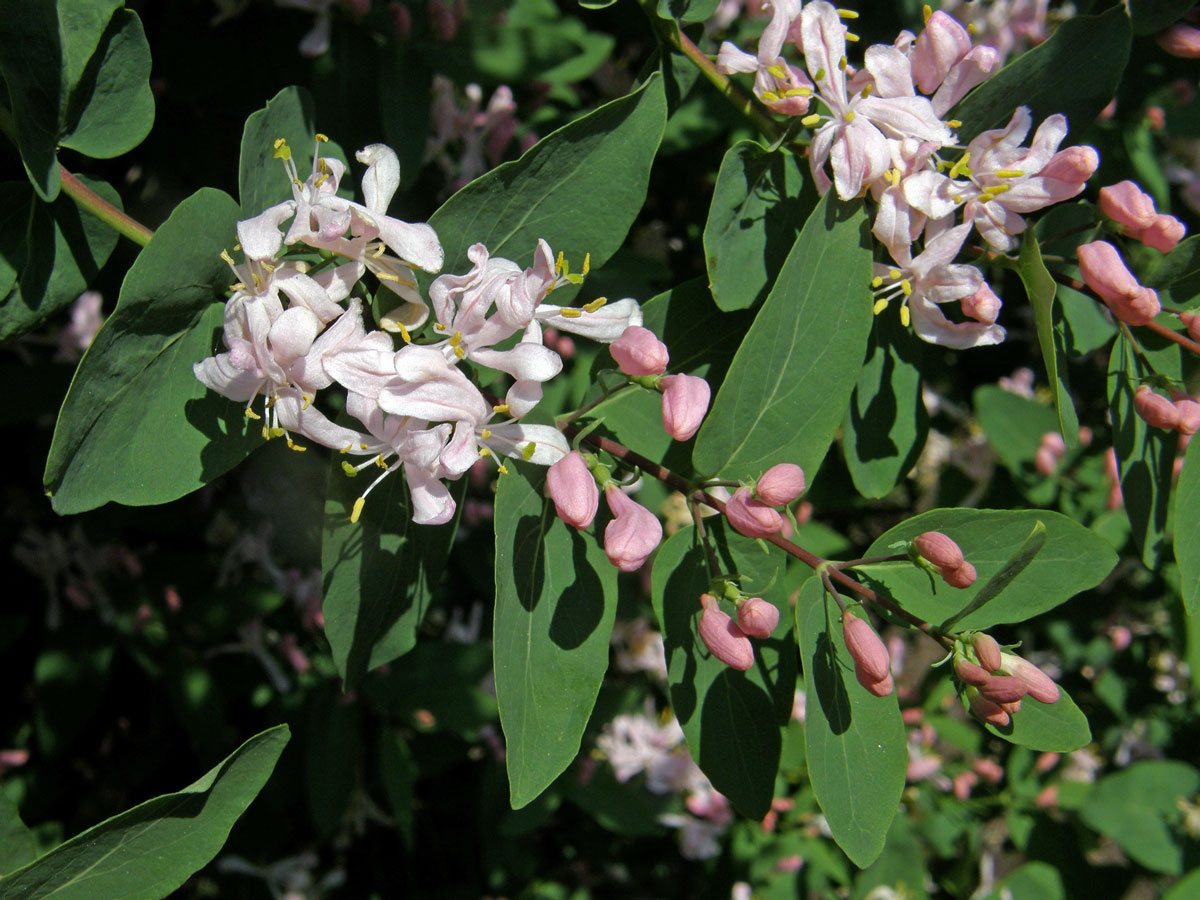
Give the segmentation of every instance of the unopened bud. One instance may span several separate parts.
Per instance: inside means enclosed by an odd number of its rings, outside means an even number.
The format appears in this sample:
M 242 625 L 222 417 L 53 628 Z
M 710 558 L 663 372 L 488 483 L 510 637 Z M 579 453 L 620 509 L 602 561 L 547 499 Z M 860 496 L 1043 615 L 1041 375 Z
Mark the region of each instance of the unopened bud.
M 663 392 L 662 401 L 662 410 L 664 429 L 674 440 L 683 441 L 690 439 L 700 427 L 706 414 L 712 390 L 703 378 L 681 374 L 665 376 L 659 381 Z
M 856 677 L 860 684 L 869 692 L 878 697 L 884 697 L 890 695 L 894 689 L 894 681 L 890 672 L 884 679 L 873 682 L 869 681 L 861 667 L 855 666 Z
M 976 688 L 968 688 L 966 693 L 971 711 L 982 720 L 997 727 L 1007 727 L 1011 721 L 1011 715 L 997 704 L 980 695 Z
M 805 489 L 805 475 L 800 466 L 790 463 L 780 463 L 770 468 L 757 482 L 756 491 L 758 498 L 768 505 L 775 506 L 787 505 L 801 495 Z
M 973 648 L 982 668 L 991 673 L 998 671 L 1001 667 L 1003 655 L 998 642 L 988 634 L 978 632 L 973 638 Z
M 1152 225 L 1157 215 L 1154 200 L 1150 195 L 1142 191 L 1136 183 L 1129 179 L 1115 184 L 1101 188 L 1099 192 L 1099 204 L 1104 215 L 1124 226 L 1139 229 L 1143 229 Z
M 1153 427 L 1170 430 L 1176 428 L 1180 423 L 1180 410 L 1168 399 L 1152 390 L 1148 385 L 1142 385 L 1137 389 L 1133 402 L 1134 410 L 1141 419 Z
M 977 577 L 976 568 L 970 563 L 964 561 L 960 566 L 953 568 L 941 568 L 941 574 L 946 583 L 953 587 L 962 589 L 968 587 L 974 583 Z
M 719 609 L 716 598 L 706 593 L 701 599 L 704 609 L 699 622 L 698 629 L 701 639 L 712 655 L 730 667 L 742 671 L 750 669 L 754 662 L 753 646 L 747 636 L 729 615 Z
M 1179 319 L 1187 330 L 1189 336 L 1192 340 L 1200 342 L 1200 313 L 1184 312 L 1179 314 Z
M 890 677 L 890 658 L 885 645 L 868 622 L 859 618 L 848 609 L 843 616 L 843 636 L 848 651 L 853 659 L 860 683 L 869 689 L 871 684 L 881 682 Z
M 655 515 L 627 496 L 615 484 L 611 483 L 605 488 L 605 498 L 614 517 L 605 528 L 604 549 L 611 563 L 624 572 L 632 572 L 641 567 L 663 538 L 661 524 Z
M 981 695 L 995 703 L 1000 704 L 1012 703 L 1021 699 L 1027 692 L 1027 688 L 1023 681 L 1015 677 L 1003 675 L 995 675 L 990 677 L 986 684 L 979 686 L 979 691 Z
M 1174 404 L 1179 412 L 1179 422 L 1176 428 L 1181 435 L 1191 436 L 1200 431 L 1200 404 L 1187 395 L 1177 391 L 1173 396 Z
M 1021 681 L 1025 686 L 1028 696 L 1042 703 L 1052 704 L 1058 701 L 1060 694 L 1057 684 L 1036 665 L 1015 654 L 1003 653 L 1001 671 Z
M 1183 222 L 1173 216 L 1165 214 L 1158 214 L 1150 226 L 1142 230 L 1137 237 L 1144 244 L 1164 253 L 1170 252 L 1186 236 L 1186 227 Z
M 783 521 L 779 513 L 771 507 L 752 497 L 749 487 L 739 487 L 725 506 L 725 514 L 733 528 L 743 535 L 754 538 L 766 538 L 782 529 Z
M 931 531 L 918 535 L 912 542 L 920 556 L 939 568 L 956 568 L 964 564 L 964 557 L 960 547 L 950 538 L 941 532 Z
M 640 326 L 629 326 L 618 338 L 609 345 L 609 351 L 623 373 L 634 376 L 655 375 L 664 373 L 670 360 L 667 348 L 650 330 Z
M 761 598 L 749 598 L 741 603 L 738 608 L 737 619 L 739 627 L 746 635 L 756 638 L 769 638 L 778 624 L 780 615 L 777 606 Z
M 985 669 L 971 662 L 964 657 L 958 655 L 954 661 L 954 671 L 958 678 L 965 683 L 978 687 L 987 683 L 992 677 Z
M 599 493 L 595 480 L 581 454 L 577 451 L 572 451 L 548 468 L 546 479 L 547 490 L 554 503 L 558 516 L 565 522 L 577 528 L 586 528 L 592 523 L 598 507 Z
M 1182 58 L 1200 58 L 1200 30 L 1182 21 L 1155 35 L 1160 47 L 1170 54 Z
M 1124 264 L 1118 251 L 1110 242 L 1096 241 L 1080 245 L 1077 249 L 1080 272 L 1088 287 L 1097 293 L 1118 319 L 1130 325 L 1145 325 L 1161 312 L 1161 304 L 1155 291 L 1142 286 Z

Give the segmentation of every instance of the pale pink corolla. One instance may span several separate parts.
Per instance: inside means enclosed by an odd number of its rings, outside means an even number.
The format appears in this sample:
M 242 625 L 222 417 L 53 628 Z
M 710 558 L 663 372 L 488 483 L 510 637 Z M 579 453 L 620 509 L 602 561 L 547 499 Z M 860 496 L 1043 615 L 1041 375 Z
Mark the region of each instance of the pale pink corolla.
M 1000 65 L 1000 56 L 994 48 L 983 46 L 973 47 L 970 32 L 959 22 L 941 9 L 931 14 L 924 28 L 909 50 L 914 80 L 919 91 L 931 97 L 931 104 L 936 114 L 942 117 L 971 90 L 989 77 Z M 906 32 L 896 44 L 901 49 L 913 38 Z
M 817 95 L 831 113 L 815 132 L 809 149 L 810 167 L 819 190 L 824 193 L 831 183 L 824 171 L 825 162 L 831 162 L 837 195 L 845 200 L 859 195 L 864 188 L 884 175 L 891 163 L 889 140 L 912 138 L 945 146 L 954 140 L 949 127 L 938 118 L 927 98 L 914 95 L 909 59 L 895 47 L 876 45 L 866 51 L 866 69 L 874 81 L 852 95 L 848 91 L 845 57 L 845 29 L 834 6 L 822 0 L 805 5 L 801 17 L 801 35 L 807 67 L 817 87 Z
M 708 383 L 702 377 L 678 374 L 663 377 L 660 382 L 662 393 L 662 414 L 665 431 L 675 440 L 685 441 L 691 438 L 699 428 L 707 411 L 711 393 Z
M 583 456 L 577 451 L 572 451 L 548 469 L 546 479 L 547 492 L 554 503 L 559 518 L 576 528 L 586 528 L 591 524 L 597 511 L 599 494 L 595 479 L 589 470 Z
M 703 610 L 698 625 L 698 633 L 702 641 L 714 657 L 735 670 L 744 671 L 750 669 L 754 663 L 754 651 L 750 640 L 737 623 L 726 613 L 719 608 L 716 598 L 709 594 L 704 594 L 701 598 Z
M 728 41 L 722 42 L 716 62 L 717 70 L 726 74 L 737 72 L 755 74 L 754 93 L 763 103 L 776 112 L 787 115 L 803 115 L 808 111 L 813 85 L 806 75 L 782 56 L 781 51 L 801 11 L 801 0 L 773 0 L 771 21 L 761 34 L 756 57 L 744 52 Z
M 638 376 L 663 374 L 669 362 L 669 354 L 665 345 L 649 330 L 640 326 L 631 326 L 625 330 L 620 337 L 609 346 L 609 351 L 621 371 L 628 375 Z
M 1100 208 L 1105 215 L 1122 226 L 1126 235 L 1163 252 L 1170 252 L 1186 234 L 1186 228 L 1181 221 L 1169 215 L 1157 213 L 1153 198 L 1141 190 L 1136 183 L 1127 180 L 1100 189 Z
M 1195 59 L 1200 58 L 1200 29 L 1184 23 L 1180 22 L 1157 34 L 1155 38 L 1161 48 L 1168 53 L 1177 57 Z
M 738 488 L 725 505 L 725 514 L 732 527 L 740 533 L 753 538 L 766 538 L 781 530 L 783 526 L 783 520 L 779 513 L 771 506 L 756 499 L 752 496 L 750 488 L 744 486 Z
M 604 541 L 605 552 L 611 563 L 623 572 L 637 571 L 662 540 L 662 527 L 657 517 L 644 507 L 634 501 L 611 482 L 605 487 L 605 499 L 614 517 L 606 526 Z
M 790 503 L 803 493 L 806 486 L 804 473 L 800 466 L 790 463 L 780 463 L 768 469 L 756 483 L 755 491 L 761 501 L 772 506 L 782 506 Z
M 763 639 L 769 638 L 774 631 L 778 624 L 780 616 L 779 609 L 772 603 L 761 598 L 747 598 L 738 605 L 737 618 L 738 625 L 747 636 Z
M 1097 241 L 1081 245 L 1077 249 L 1080 272 L 1086 284 L 1100 296 L 1116 317 L 1130 325 L 1144 325 L 1161 312 L 1161 304 L 1155 291 L 1142 286 L 1124 264 L 1117 249 L 1109 242 Z

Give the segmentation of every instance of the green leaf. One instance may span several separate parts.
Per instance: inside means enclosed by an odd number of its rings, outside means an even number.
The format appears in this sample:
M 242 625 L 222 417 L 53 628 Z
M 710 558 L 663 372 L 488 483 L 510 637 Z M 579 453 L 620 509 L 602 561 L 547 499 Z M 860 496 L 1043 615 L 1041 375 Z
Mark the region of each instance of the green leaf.
M 697 624 L 701 610 L 700 597 L 710 587 L 704 552 L 693 544 L 693 529 L 683 529 L 669 538 L 657 551 L 652 571 L 652 600 L 664 637 L 671 707 L 682 728 L 693 757 L 717 790 L 724 794 L 742 815 L 759 820 L 769 810 L 782 747 L 781 731 L 789 721 L 796 677 L 794 648 L 791 639 L 778 633 L 770 639 L 754 641 L 756 665 L 746 672 L 735 671 L 713 657 L 698 636 Z M 740 545 L 740 537 L 728 545 L 737 548 L 735 564 L 747 560 L 748 549 Z
M 1200 893 L 1200 869 L 1196 869 L 1186 875 L 1172 886 L 1163 896 L 1162 900 L 1194 900 Z
M 119 8 L 112 17 L 84 74 L 70 96 L 68 124 L 59 144 L 93 158 L 108 159 L 127 152 L 140 144 L 150 132 L 154 121 L 155 103 L 149 83 L 151 68 L 151 52 L 140 20 L 136 12 Z
M 817 577 L 807 579 L 800 588 L 795 610 L 801 658 L 807 692 L 805 727 L 808 772 L 814 791 L 835 840 L 858 868 L 866 867 L 880 855 L 903 790 L 907 765 L 905 730 L 895 696 L 876 697 L 859 684 L 841 631 L 840 612 Z
M 873 319 L 869 299 L 871 255 L 867 220 L 861 203 L 841 203 L 829 192 L 807 221 L 746 338 L 738 349 L 728 374 L 697 437 L 692 459 L 696 469 L 706 474 L 741 478 L 757 476 L 776 462 L 792 461 L 811 473 L 816 471 L 841 423 L 857 377 Z
M 506 758 L 512 808 L 519 809 L 534 800 L 574 759 L 608 664 L 608 646 L 616 609 L 617 570 L 609 562 L 594 538 L 569 527 L 556 516 L 552 502 L 542 497 L 541 484 L 545 477 L 538 473 L 536 486 L 527 481 L 519 466 L 510 466 L 510 473 L 501 477 L 495 503 L 496 554 L 495 559 L 496 602 L 493 628 L 496 695 L 506 743 Z
M 1177 875 L 1182 873 L 1184 857 L 1184 837 L 1178 823 L 1182 814 L 1177 803 L 1182 799 L 1189 800 L 1200 788 L 1200 773 L 1192 766 L 1174 760 L 1146 760 L 1100 779 L 1095 785 L 1080 810 L 1081 818 L 1086 825 L 1113 839 L 1132 859 L 1153 871 Z
M 1065 113 L 1072 134 L 1078 134 L 1093 121 L 1113 97 L 1128 60 L 1131 40 L 1129 18 L 1120 4 L 1100 15 L 1092 16 L 1075 15 L 1062 23 L 1048 40 L 1018 57 L 973 91 L 951 111 L 950 117 L 961 120 L 964 124 L 957 130 L 959 141 L 965 144 L 986 129 L 1000 127 L 1008 122 L 1017 106 L 1029 106 L 1035 126 L 1052 114 Z
M 1055 867 L 1045 862 L 1035 861 L 1024 864 L 1012 871 L 996 886 L 996 890 L 989 894 L 985 900 L 1064 900 L 1065 895 L 1061 876 Z
M 1196 0 L 1130 0 L 1129 6 L 1132 19 L 1133 33 L 1137 35 L 1149 35 L 1169 27 L 1195 5 Z
M 1042 403 L 1005 390 L 995 385 L 982 385 L 975 390 L 972 400 L 976 416 L 995 453 L 1026 491 L 1044 506 L 1054 495 L 1043 496 L 1043 491 L 1054 491 L 1054 485 L 1035 469 L 1035 456 L 1044 434 L 1058 431 L 1059 423 L 1055 411 Z
M 1151 427 L 1136 415 L 1132 402 L 1141 378 L 1151 372 L 1138 357 L 1129 340 L 1122 333 L 1117 339 L 1110 358 L 1108 374 L 1108 392 L 1113 424 L 1113 443 L 1118 459 L 1122 493 L 1134 540 L 1141 551 L 1143 564 L 1150 570 L 1155 570 L 1164 547 L 1174 457 L 1177 443 L 1175 433 Z
M 407 190 L 415 183 L 421 168 L 430 131 L 431 105 L 430 100 L 433 78 L 433 71 L 426 56 L 408 42 L 390 41 L 383 52 L 379 72 L 379 112 L 385 143 L 397 153 L 400 166 L 401 190 Z
M 993 575 L 966 606 L 938 626 L 940 631 L 948 632 L 954 624 L 984 606 L 1005 590 L 1018 575 L 1025 570 L 1045 545 L 1046 539 L 1046 528 L 1040 520 L 1035 522 L 1029 535 L 1004 566 Z
M 1156 262 L 1148 267 L 1144 281 L 1145 285 L 1158 289 L 1162 303 L 1186 308 L 1194 303 L 1200 295 L 1200 235 L 1194 235 L 1182 241 L 1168 253 L 1156 258 Z
M 372 491 L 356 524 L 349 521 L 356 500 L 380 472 L 369 469 L 350 479 L 341 468 L 344 457 L 336 454 L 331 461 L 322 548 L 324 630 L 339 674 L 348 690 L 356 686 L 366 673 L 410 651 L 416 644 L 417 632 L 442 580 L 446 558 L 453 542 L 457 521 L 440 526 L 415 525 L 405 476 L 395 471 Z
M 261 109 L 253 113 L 246 119 L 241 142 L 238 183 L 242 218 L 254 217 L 268 208 L 292 197 L 290 180 L 282 160 L 274 157 L 274 142 L 280 138 L 285 139 L 301 178 L 305 177 L 311 168 L 315 142 L 313 100 L 305 89 L 290 85 L 280 91 Z
M 1045 704 L 1028 697 L 1024 699 L 1018 712 L 1012 716 L 1010 724 L 1002 729 L 990 724 L 984 724 L 988 731 L 1016 745 L 1024 746 L 1037 751 L 1071 752 L 1090 743 L 1092 738 L 1089 723 L 1067 692 L 1060 685 L 1058 702 L 1051 704 Z M 970 708 L 964 696 L 960 696 L 965 708 Z
M 884 589 L 908 611 L 929 622 L 941 622 L 957 613 L 983 590 L 993 576 L 1004 568 L 1039 521 L 1046 529 L 1046 544 L 1001 594 L 957 623 L 960 630 L 982 629 L 1000 623 L 1022 622 L 1057 606 L 1079 592 L 1096 586 L 1114 567 L 1118 557 L 1107 542 L 1067 516 L 1047 510 L 1000 510 L 938 509 L 910 518 L 878 537 L 864 555 L 869 557 L 894 553 L 889 547 L 928 531 L 940 531 L 954 540 L 977 571 L 977 582 L 968 588 L 956 590 L 908 561 L 873 564 L 855 567 Z
M 1191 445 L 1200 445 L 1200 441 L 1192 441 L 1189 445 L 1174 496 L 1174 552 L 1180 575 L 1181 593 L 1185 608 L 1190 615 L 1195 615 L 1200 604 L 1200 449 Z
M 660 17 L 669 20 L 677 20 L 683 22 L 704 22 L 712 16 L 718 5 L 718 0 L 658 0 L 657 12 Z
M 1039 343 L 1059 421 L 1059 429 L 1068 448 L 1078 446 L 1078 419 L 1070 393 L 1070 386 L 1066 369 L 1066 351 L 1063 331 L 1056 321 L 1056 283 L 1045 266 L 1037 239 L 1022 240 L 1017 270 L 1033 308 Z
M 703 237 L 708 275 L 713 297 L 722 310 L 736 310 L 755 306 L 766 297 L 812 207 L 800 194 L 805 182 L 796 156 L 782 150 L 768 151 L 754 141 L 740 141 L 726 152 L 717 177 Z
M 158 231 L 127 273 L 116 307 L 80 363 L 58 418 L 43 479 L 55 510 L 61 514 L 80 512 L 113 501 L 129 505 L 162 504 L 191 492 L 239 463 L 261 440 L 258 427 L 250 428 L 240 405 L 207 390 L 193 375 L 192 365 L 213 352 L 223 316 L 223 298 L 231 273 L 218 254 L 233 238 L 239 208 L 225 193 L 206 187 L 181 203 Z
M 547 136 L 517 160 L 500 166 L 455 193 L 429 220 L 441 239 L 445 253 L 444 272 L 463 272 L 471 265 L 465 253 L 470 245 L 482 241 L 493 257 L 506 257 L 522 263 L 531 260 L 540 237 L 574 263 L 590 253 L 592 267 L 599 267 L 620 247 L 645 198 L 650 170 L 665 126 L 666 107 L 661 76 L 655 76 L 632 94 L 609 103 Z
M 34 835 L 22 822 L 16 804 L 4 793 L 0 791 L 0 876 L 4 876 L 31 861 L 37 856 L 37 845 Z
M 6 900 L 38 900 L 51 897 L 62 900 L 157 900 L 170 894 L 215 856 L 225 843 L 229 830 L 265 784 L 290 736 L 287 726 L 282 724 L 253 737 L 195 783 L 178 792 L 153 798 L 84 832 L 4 878 L 0 892 Z
M 111 227 L 83 210 L 69 197 L 61 196 L 51 204 L 42 203 L 28 184 L 7 183 L 0 186 L 0 202 L 5 204 L 7 222 L 0 232 L 0 268 L 11 268 L 14 280 L 19 282 L 0 306 L 0 341 L 30 331 L 70 304 L 94 282 L 117 242 L 118 235 Z M 84 184 L 120 210 L 122 201 L 116 191 L 105 182 L 81 176 Z
M 877 318 L 867 349 L 867 354 L 842 425 L 842 446 L 847 466 L 858 492 L 867 497 L 883 497 L 913 468 L 925 443 L 929 428 L 929 417 L 922 394 L 922 379 L 916 365 L 923 343 L 908 329 L 901 327 L 897 317 L 883 316 Z

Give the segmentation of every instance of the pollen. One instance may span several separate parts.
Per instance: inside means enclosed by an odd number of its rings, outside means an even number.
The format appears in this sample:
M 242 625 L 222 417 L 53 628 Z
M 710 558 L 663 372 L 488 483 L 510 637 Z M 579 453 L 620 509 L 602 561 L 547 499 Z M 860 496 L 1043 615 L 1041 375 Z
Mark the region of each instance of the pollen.
M 509 407 L 507 403 L 500 403 L 502 404 L 497 404 L 492 407 L 494 412 L 500 414 L 505 414 L 509 412 Z
M 801 124 L 809 128 L 816 126 L 821 120 L 821 116 L 815 113 L 801 119 Z
M 355 502 L 353 506 L 350 518 L 350 522 L 353 524 L 358 522 L 365 504 L 365 497 L 359 497 Z
M 883 280 L 882 276 L 877 275 L 872 279 L 870 283 L 872 288 L 878 288 L 882 286 Z
M 480 437 L 484 440 L 488 440 L 492 436 L 492 432 L 488 428 L 483 428 L 480 433 Z
M 492 455 L 491 450 L 487 447 L 480 447 L 478 453 L 478 455 L 482 458 L 488 457 Z
M 508 474 L 509 472 L 508 468 L 504 464 L 499 464 L 497 470 L 499 474 L 504 475 Z
M 910 325 L 911 319 L 911 315 L 908 307 L 903 305 L 900 309 L 899 316 L 902 326 L 906 328 Z
M 357 477 L 358 471 L 353 465 L 348 462 L 343 460 L 341 464 L 343 471 L 347 477 Z
M 852 10 L 839 8 L 838 13 L 839 17 L 849 20 L 859 19 L 859 12 Z
M 601 297 L 588 303 L 584 304 L 583 309 L 592 314 L 602 307 L 607 303 L 607 298 Z
M 578 318 L 582 316 L 583 312 L 581 309 L 569 308 L 563 308 L 561 311 L 561 315 L 565 318 Z
M 407 344 L 413 342 L 410 334 L 406 327 L 401 323 L 397 322 L 396 325 L 403 340 Z
M 315 133 L 315 140 L 319 142 L 328 142 L 329 138 L 325 134 L 321 133 Z
M 876 301 L 873 306 L 873 314 L 877 316 L 886 309 L 889 304 L 889 300 L 885 298 Z
M 253 411 L 249 406 L 245 410 L 245 417 L 254 420 L 261 420 L 261 416 Z

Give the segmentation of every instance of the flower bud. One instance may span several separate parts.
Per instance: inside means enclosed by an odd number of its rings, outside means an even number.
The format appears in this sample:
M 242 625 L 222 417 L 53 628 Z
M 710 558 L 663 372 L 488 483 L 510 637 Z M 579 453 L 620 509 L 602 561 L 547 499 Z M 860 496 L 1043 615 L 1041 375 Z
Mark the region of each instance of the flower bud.
M 1107 217 L 1120 224 L 1131 228 L 1144 229 L 1152 225 L 1157 215 L 1154 200 L 1133 181 L 1126 180 L 1113 185 L 1101 188 L 1099 192 L 1099 204 L 1102 211 Z
M 982 720 L 997 727 L 1007 727 L 1011 721 L 1011 715 L 997 704 L 980 695 L 977 689 L 972 687 L 967 689 L 966 695 L 971 712 Z
M 609 351 L 623 373 L 634 376 L 655 375 L 663 373 L 666 369 L 669 361 L 668 349 L 650 330 L 640 326 L 629 326 L 618 338 L 609 345 Z
M 1080 245 L 1077 249 L 1080 272 L 1087 285 L 1099 295 L 1117 318 L 1131 325 L 1144 325 L 1161 312 L 1161 306 L 1156 292 L 1140 285 L 1124 264 L 1117 249 L 1109 242 L 1097 241 Z
M 604 544 L 606 554 L 611 562 L 621 571 L 632 572 L 641 567 L 660 542 L 662 537 L 662 528 L 656 516 L 623 493 L 615 484 L 610 483 L 605 489 L 605 499 L 614 517 L 606 526 Z
M 948 13 L 938 10 L 929 17 L 912 50 L 912 75 L 919 91 L 930 96 L 940 87 L 954 65 L 960 61 L 972 48 L 971 37 L 966 28 Z
M 874 682 L 870 682 L 861 667 L 856 665 L 855 668 L 856 677 L 860 684 L 869 692 L 878 697 L 884 697 L 890 695 L 894 689 L 894 680 L 890 673 L 882 680 Z
M 961 589 L 967 588 L 975 582 L 977 575 L 975 567 L 970 563 L 964 561 L 960 566 L 953 568 L 942 567 L 941 572 L 943 578 L 950 586 Z
M 780 463 L 770 468 L 757 482 L 756 491 L 759 500 L 771 506 L 780 506 L 792 503 L 805 489 L 805 476 L 803 470 L 797 465 L 789 463 Z
M 704 594 L 701 599 L 704 609 L 697 628 L 702 641 L 713 655 L 731 668 L 743 671 L 750 669 L 754 662 L 754 652 L 750 640 L 729 615 L 719 609 L 716 598 L 708 594 Z
M 1002 305 L 1002 301 L 985 281 L 976 292 L 961 301 L 961 308 L 965 315 L 983 324 L 991 325 L 996 323 Z
M 1187 330 L 1189 336 L 1192 340 L 1200 342 L 1200 313 L 1183 312 L 1178 315 L 1181 322 Z
M 1154 391 L 1147 385 L 1142 385 L 1137 389 L 1133 402 L 1134 410 L 1141 419 L 1153 427 L 1165 429 L 1174 429 L 1180 424 L 1181 412 L 1171 401 Z
M 985 669 L 973 663 L 961 656 L 956 656 L 953 664 L 955 673 L 960 680 L 967 684 L 979 687 L 987 683 L 992 677 Z
M 683 441 L 690 439 L 699 428 L 707 411 L 711 393 L 710 387 L 703 378 L 687 375 L 671 375 L 662 377 L 660 384 L 663 392 L 662 409 L 664 428 L 673 439 Z
M 748 487 L 739 487 L 725 506 L 725 514 L 733 528 L 743 535 L 754 538 L 764 538 L 779 531 L 782 527 L 783 521 L 779 513 L 769 506 L 753 498 Z
M 1001 667 L 1003 654 L 997 641 L 989 635 L 984 633 L 977 633 L 973 640 L 973 648 L 982 668 L 989 674 L 998 671 Z
M 1183 58 L 1200 58 L 1200 29 L 1191 26 L 1180 22 L 1156 35 L 1156 40 L 1162 49 L 1172 55 Z
M 1021 681 L 1030 697 L 1042 703 L 1052 704 L 1058 701 L 1060 694 L 1057 684 L 1038 667 L 1018 655 L 1003 653 L 1000 671 Z
M 848 609 L 843 616 L 843 634 L 845 643 L 854 663 L 860 683 L 869 689 L 871 684 L 880 682 L 890 678 L 890 658 L 885 645 L 868 622 L 859 618 Z
M 1003 675 L 995 675 L 990 677 L 987 683 L 978 687 L 980 694 L 987 699 L 998 704 L 1012 703 L 1021 699 L 1027 692 L 1027 688 L 1023 681 L 1015 677 Z
M 558 515 L 564 522 L 577 528 L 586 528 L 592 523 L 598 507 L 599 493 L 595 480 L 581 454 L 577 451 L 572 451 L 548 468 L 546 479 L 547 490 L 554 503 Z
M 743 601 L 738 608 L 737 619 L 740 629 L 748 636 L 758 638 L 769 638 L 778 624 L 780 615 L 777 606 L 761 598 L 750 598 Z
M 1186 234 L 1186 225 L 1174 216 L 1159 214 L 1151 225 L 1141 231 L 1137 238 L 1144 244 L 1165 253 L 1170 252 L 1183 238 Z
M 1174 403 L 1180 414 L 1177 430 L 1181 435 L 1190 436 L 1200 431 L 1200 404 L 1183 393 L 1176 393 L 1174 397 Z
M 964 564 L 964 557 L 960 547 L 950 538 L 941 532 L 932 531 L 919 534 L 912 542 L 919 555 L 939 568 L 956 568 Z

